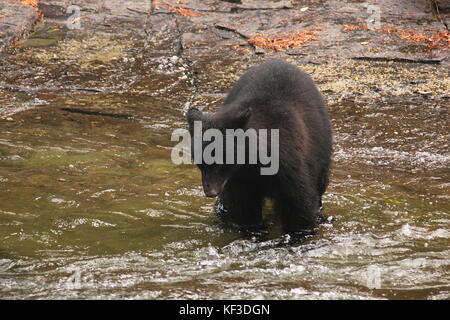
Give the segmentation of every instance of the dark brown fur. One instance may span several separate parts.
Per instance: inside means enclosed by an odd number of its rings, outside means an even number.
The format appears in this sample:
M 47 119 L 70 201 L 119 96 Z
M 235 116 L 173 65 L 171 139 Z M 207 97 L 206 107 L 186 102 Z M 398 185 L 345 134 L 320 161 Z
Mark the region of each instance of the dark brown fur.
M 270 60 L 245 73 L 231 90 L 222 107 L 215 113 L 202 113 L 193 107 L 189 110 L 187 116 L 191 131 L 194 120 L 202 121 L 204 128 L 216 128 L 223 130 L 230 128 L 279 129 L 280 138 L 279 157 L 279 172 L 272 176 L 260 176 L 259 165 L 199 165 L 202 174 L 205 193 L 211 196 L 218 195 L 219 199 L 216 204 L 216 213 L 226 221 L 230 221 L 244 228 L 250 228 L 262 224 L 262 209 L 264 197 L 271 197 L 275 203 L 275 209 L 281 218 L 286 233 L 309 232 L 315 227 L 321 205 L 321 198 L 327 187 L 332 151 L 332 136 L 329 119 L 320 94 L 310 77 L 292 65 L 280 60 Z

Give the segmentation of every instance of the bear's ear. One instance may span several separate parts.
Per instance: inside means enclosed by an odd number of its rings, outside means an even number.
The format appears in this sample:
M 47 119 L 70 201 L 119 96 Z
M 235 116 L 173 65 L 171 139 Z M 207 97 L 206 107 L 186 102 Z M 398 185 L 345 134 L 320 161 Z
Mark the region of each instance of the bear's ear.
M 223 128 L 228 128 L 232 129 L 243 128 L 247 123 L 252 113 L 252 108 L 232 107 L 227 109 L 223 112 L 218 112 L 216 118 L 219 122 L 219 126 Z
M 194 107 L 192 107 L 188 109 L 186 116 L 190 128 L 192 128 L 194 125 L 194 121 L 202 121 L 203 115 L 201 111 Z

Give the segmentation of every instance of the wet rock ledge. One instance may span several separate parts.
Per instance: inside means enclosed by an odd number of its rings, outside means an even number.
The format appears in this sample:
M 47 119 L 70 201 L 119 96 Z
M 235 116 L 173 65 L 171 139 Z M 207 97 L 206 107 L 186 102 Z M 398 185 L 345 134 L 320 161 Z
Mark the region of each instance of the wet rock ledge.
M 10 46 L 16 41 L 25 38 L 30 32 L 35 24 L 39 19 L 39 15 L 37 10 L 31 6 L 26 5 L 8 0 L 0 0 L 0 53 L 5 49 Z
M 194 105 L 214 108 L 223 98 L 227 90 L 241 74 L 251 66 L 271 57 L 278 57 L 294 63 L 311 75 L 331 103 L 345 99 L 368 99 L 374 103 L 386 98 L 417 99 L 448 104 L 450 35 L 448 30 L 449 10 L 439 1 L 440 8 L 430 7 L 430 0 L 376 0 L 380 21 L 378 29 L 368 26 L 373 11 L 368 10 L 369 3 L 361 0 L 169 0 L 99 1 L 40 0 L 37 9 L 9 0 L 0 0 L 0 49 L 4 51 L 0 61 L 0 118 L 10 118 L 13 114 L 43 105 L 62 96 L 92 95 L 106 93 L 127 94 L 135 92 L 158 98 L 169 97 L 176 107 Z M 74 3 L 80 10 L 80 28 L 70 28 L 68 9 Z M 95 112 L 110 112 L 101 105 L 96 106 Z M 29 38 L 18 46 L 12 46 L 17 39 L 25 38 Z
M 80 8 L 82 14 L 80 18 L 85 30 L 93 30 L 110 25 L 118 34 L 125 29 L 133 29 L 137 32 L 144 30 L 150 36 L 158 32 L 178 33 L 181 49 L 191 49 L 212 50 L 217 49 L 250 50 L 256 54 L 269 54 L 279 50 L 288 55 L 301 57 L 305 62 L 327 60 L 331 58 L 342 58 L 440 63 L 446 61 L 449 53 L 448 31 L 450 11 L 445 5 L 445 1 L 425 0 L 377 0 L 374 8 L 369 8 L 371 4 L 358 0 L 328 0 L 320 1 L 306 0 L 302 1 L 286 0 L 281 1 L 269 0 L 189 0 L 183 1 L 173 0 L 159 1 L 155 0 L 119 1 L 74 1 L 58 0 L 50 1 L 37 1 L 41 12 L 46 20 L 60 20 L 63 24 L 68 18 L 67 9 L 74 4 Z M 25 37 L 39 18 L 39 14 L 34 8 L 9 0 L 0 0 L 0 51 L 18 39 Z M 380 26 L 375 30 L 367 27 L 370 19 L 378 15 L 380 19 Z M 287 46 L 283 48 L 277 44 L 279 37 L 294 35 L 294 39 L 282 39 Z M 295 36 L 310 37 L 303 42 L 295 42 Z

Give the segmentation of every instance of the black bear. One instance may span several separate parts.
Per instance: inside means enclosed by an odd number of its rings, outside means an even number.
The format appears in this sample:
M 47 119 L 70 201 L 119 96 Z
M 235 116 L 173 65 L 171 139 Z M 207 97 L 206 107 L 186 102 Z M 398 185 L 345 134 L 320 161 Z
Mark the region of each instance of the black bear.
M 281 219 L 285 233 L 309 233 L 313 231 L 318 221 L 321 205 L 321 198 L 327 188 L 332 150 L 332 133 L 329 119 L 320 94 L 311 78 L 293 65 L 281 60 L 274 59 L 267 61 L 245 73 L 236 83 L 218 111 L 214 113 L 206 113 L 192 107 L 187 112 L 192 151 L 199 145 L 202 153 L 211 144 L 212 136 L 217 137 L 216 133 L 222 133 L 226 138 L 218 144 L 223 143 L 223 150 L 214 150 L 211 154 L 217 161 L 195 161 L 201 172 L 204 191 L 206 196 L 211 197 L 219 196 L 214 209 L 222 219 L 244 228 L 250 228 L 262 225 L 262 208 L 265 197 L 273 199 L 275 210 Z M 227 143 L 237 138 L 229 135 L 229 129 L 246 131 L 253 128 L 259 134 L 262 129 L 270 130 L 270 137 L 275 137 L 276 129 L 278 140 L 265 137 L 265 144 L 251 143 L 245 146 L 246 163 L 236 161 L 236 155 L 239 145 L 228 149 Z M 276 150 L 278 154 L 276 173 L 263 175 L 261 170 L 268 162 L 263 163 L 258 149 L 266 145 L 272 154 Z M 207 140 L 202 136 L 209 129 L 216 129 Z M 257 154 L 258 161 L 250 163 L 251 150 Z M 195 132 L 196 124 L 200 125 L 200 131 Z M 245 135 L 248 141 L 252 135 Z

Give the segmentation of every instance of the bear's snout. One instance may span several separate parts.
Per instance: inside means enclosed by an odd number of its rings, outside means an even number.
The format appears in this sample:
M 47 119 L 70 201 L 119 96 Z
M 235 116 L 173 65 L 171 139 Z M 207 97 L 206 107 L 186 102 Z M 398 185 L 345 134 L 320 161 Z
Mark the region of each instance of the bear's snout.
M 212 185 L 208 183 L 204 183 L 203 186 L 204 192 L 206 197 L 214 197 L 218 196 L 221 192 L 225 183 L 222 185 L 216 184 Z
M 212 197 L 210 198 L 218 196 L 219 192 L 215 190 L 204 190 L 205 196 L 208 197 Z
M 206 174 L 202 174 L 202 181 L 204 193 L 206 197 L 216 197 L 221 193 L 225 186 L 228 180 L 221 177 L 214 177 L 209 176 Z

